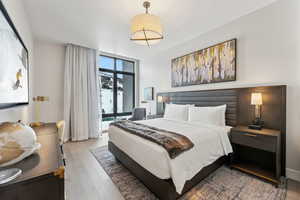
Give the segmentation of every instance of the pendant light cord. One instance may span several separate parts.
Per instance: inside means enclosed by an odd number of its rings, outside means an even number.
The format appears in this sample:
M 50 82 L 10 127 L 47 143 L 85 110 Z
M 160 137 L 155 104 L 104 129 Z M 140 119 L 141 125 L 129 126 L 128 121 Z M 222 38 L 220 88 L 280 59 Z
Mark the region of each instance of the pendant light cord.
M 148 10 L 150 6 L 150 2 L 149 1 L 145 1 L 143 4 L 143 5 L 146 9 L 146 14 L 148 14 Z

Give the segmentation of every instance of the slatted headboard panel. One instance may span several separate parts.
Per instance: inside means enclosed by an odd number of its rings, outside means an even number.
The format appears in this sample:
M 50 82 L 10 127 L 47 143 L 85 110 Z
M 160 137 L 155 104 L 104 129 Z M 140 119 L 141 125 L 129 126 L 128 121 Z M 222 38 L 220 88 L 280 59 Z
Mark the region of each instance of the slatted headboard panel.
M 162 93 L 158 93 L 157 96 L 168 96 L 170 99 L 170 103 L 179 104 L 193 104 L 196 106 L 215 106 L 227 104 L 227 108 L 225 117 L 226 121 L 226 124 L 230 126 L 236 126 L 237 124 L 238 99 L 238 91 L 235 89 L 224 89 L 222 90 L 216 90 L 194 91 L 174 92 Z M 157 103 L 157 111 L 158 115 L 163 113 L 163 108 L 161 103 Z

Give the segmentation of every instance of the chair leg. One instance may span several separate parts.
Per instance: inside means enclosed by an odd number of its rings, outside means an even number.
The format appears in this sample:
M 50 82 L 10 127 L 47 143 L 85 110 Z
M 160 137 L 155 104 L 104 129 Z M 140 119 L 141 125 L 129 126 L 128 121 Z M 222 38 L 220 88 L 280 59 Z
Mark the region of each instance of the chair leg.
M 63 145 L 61 143 L 60 148 L 63 159 L 63 165 L 66 166 L 66 161 L 63 149 Z

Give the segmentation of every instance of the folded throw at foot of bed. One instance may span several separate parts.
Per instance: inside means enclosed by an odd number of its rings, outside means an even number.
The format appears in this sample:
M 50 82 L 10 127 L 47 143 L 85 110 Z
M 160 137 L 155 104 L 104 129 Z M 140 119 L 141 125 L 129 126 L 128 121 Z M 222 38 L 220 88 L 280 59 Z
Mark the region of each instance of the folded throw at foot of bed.
M 137 123 L 132 121 L 125 121 L 121 120 L 123 121 L 118 121 L 110 124 L 110 126 L 114 126 L 124 130 L 130 133 L 143 138 L 147 140 L 155 143 L 163 147 L 168 153 L 170 158 L 173 159 L 185 151 L 191 149 L 194 145 L 190 140 L 189 138 L 180 134 L 173 132 L 160 129 L 146 125 Z

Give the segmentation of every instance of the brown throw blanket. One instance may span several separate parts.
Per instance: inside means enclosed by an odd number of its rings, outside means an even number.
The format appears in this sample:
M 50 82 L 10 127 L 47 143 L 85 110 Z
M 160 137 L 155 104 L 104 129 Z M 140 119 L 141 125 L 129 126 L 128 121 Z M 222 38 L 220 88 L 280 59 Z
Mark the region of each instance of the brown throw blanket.
M 176 133 L 160 129 L 146 125 L 137 123 L 132 121 L 116 121 L 118 122 L 111 123 L 110 126 L 115 126 L 137 136 L 138 136 L 153 142 L 161 146 L 166 149 L 171 159 L 175 158 L 182 153 L 192 148 L 194 145 L 187 137 Z

